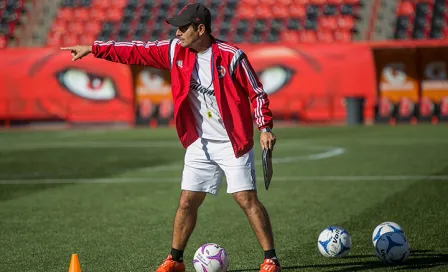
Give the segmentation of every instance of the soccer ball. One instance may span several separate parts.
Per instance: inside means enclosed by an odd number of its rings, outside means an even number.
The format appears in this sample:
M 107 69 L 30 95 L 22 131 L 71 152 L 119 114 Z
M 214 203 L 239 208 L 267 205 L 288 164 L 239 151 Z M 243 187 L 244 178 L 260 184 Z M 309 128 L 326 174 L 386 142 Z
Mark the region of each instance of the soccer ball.
M 229 259 L 225 249 L 217 244 L 212 243 L 208 243 L 203 245 L 196 251 L 194 255 L 193 262 L 194 267 L 197 272 L 226 272 L 229 264 Z
M 409 245 L 407 240 L 403 234 L 398 232 L 390 232 L 382 235 L 378 240 L 376 244 L 376 255 L 380 261 L 386 264 L 401 264 L 406 262 L 410 253 Z
M 342 257 L 346 255 L 349 251 L 351 247 L 351 239 L 349 233 L 343 228 L 336 226 L 329 226 L 320 233 L 318 240 L 318 248 L 321 254 L 326 257 Z
M 401 227 L 397 224 L 393 222 L 384 222 L 380 224 L 374 229 L 374 230 L 372 234 L 372 242 L 374 247 L 375 247 L 378 240 L 381 236 L 382 235 L 386 233 L 393 232 L 405 234 Z

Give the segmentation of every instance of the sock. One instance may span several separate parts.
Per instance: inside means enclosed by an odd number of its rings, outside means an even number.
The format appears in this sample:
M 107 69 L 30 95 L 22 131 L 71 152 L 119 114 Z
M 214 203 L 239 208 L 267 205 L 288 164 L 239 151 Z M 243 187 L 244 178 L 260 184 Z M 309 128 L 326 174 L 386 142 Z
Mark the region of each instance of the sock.
M 183 256 L 184 250 L 179 250 L 172 248 L 171 251 L 172 258 L 174 261 L 181 262 L 183 261 Z
M 264 251 L 265 259 L 270 259 L 274 261 L 276 265 L 279 265 L 279 263 L 278 259 L 276 255 L 275 249 L 271 249 L 271 250 Z

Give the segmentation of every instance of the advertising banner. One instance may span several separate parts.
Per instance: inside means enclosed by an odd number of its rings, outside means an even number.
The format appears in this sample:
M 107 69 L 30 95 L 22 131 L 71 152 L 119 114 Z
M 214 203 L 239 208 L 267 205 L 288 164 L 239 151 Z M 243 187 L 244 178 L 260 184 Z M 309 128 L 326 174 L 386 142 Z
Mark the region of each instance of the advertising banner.
M 395 118 L 400 121 L 408 121 L 416 117 L 423 121 L 436 117 L 440 120 L 448 119 L 448 55 L 446 45 L 416 46 L 409 42 L 400 46 L 393 43 L 295 44 L 287 43 L 265 44 L 244 44 L 238 45 L 246 54 L 259 77 L 270 100 L 270 107 L 276 120 L 296 119 L 302 122 L 345 122 L 347 115 L 346 98 L 363 98 L 365 120 L 387 121 Z M 98 122 L 125 122 L 131 124 L 172 124 L 173 108 L 169 71 L 139 66 L 132 66 L 114 63 L 88 56 L 81 61 L 72 62 L 69 54 L 56 48 L 24 48 L 18 49 L 5 49 L 0 51 L 0 121 L 29 120 L 60 120 L 73 123 Z
M 133 100 L 133 93 L 130 69 L 127 65 L 112 63 L 89 56 L 81 61 L 72 62 L 70 54 L 53 48 L 31 48 L 27 49 L 5 49 L 0 51 L 0 106 L 0 120 L 59 120 L 76 123 L 95 122 L 121 122 L 132 123 L 134 119 Z
M 240 48 L 247 54 L 263 85 L 269 96 L 271 108 L 275 117 L 282 118 L 290 116 L 297 116 L 302 121 L 343 121 L 346 115 L 345 98 L 351 96 L 365 97 L 366 110 L 365 114 L 372 119 L 374 102 L 376 91 L 374 73 L 374 65 L 370 49 L 367 45 L 344 44 L 334 44 L 330 46 L 324 44 L 290 45 L 245 45 Z

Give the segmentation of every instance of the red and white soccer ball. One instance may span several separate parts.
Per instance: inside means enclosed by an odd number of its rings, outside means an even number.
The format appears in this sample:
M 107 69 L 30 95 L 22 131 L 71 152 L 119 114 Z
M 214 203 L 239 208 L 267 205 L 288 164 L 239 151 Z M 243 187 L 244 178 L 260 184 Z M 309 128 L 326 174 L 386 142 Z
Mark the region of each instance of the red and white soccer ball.
M 212 243 L 208 243 L 203 245 L 198 249 L 194 255 L 193 262 L 194 267 L 196 272 L 226 272 L 229 264 L 229 259 L 227 253 L 224 248 L 217 244 Z

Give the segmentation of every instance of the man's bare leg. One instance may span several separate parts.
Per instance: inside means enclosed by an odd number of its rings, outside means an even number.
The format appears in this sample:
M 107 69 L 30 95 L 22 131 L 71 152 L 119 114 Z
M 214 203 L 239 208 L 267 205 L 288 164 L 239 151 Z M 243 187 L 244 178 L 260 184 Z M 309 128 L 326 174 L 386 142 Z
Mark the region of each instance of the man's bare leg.
M 242 191 L 233 194 L 233 197 L 244 211 L 259 242 L 264 251 L 264 262 L 260 266 L 260 272 L 280 272 L 282 270 L 275 252 L 274 241 L 272 229 L 268 214 L 265 208 L 258 199 L 256 190 L 250 191 Z
M 172 245 L 172 249 L 171 253 L 174 260 L 181 261 L 183 257 L 183 252 L 187 244 L 189 238 L 194 230 L 197 218 L 198 209 L 204 200 L 206 196 L 206 192 L 202 192 L 184 191 L 184 189 L 181 193 L 180 199 L 176 214 L 174 220 L 173 234 Z
M 236 201 L 243 210 L 247 216 L 253 230 L 254 231 L 259 242 L 264 251 L 266 251 L 274 249 L 274 242 L 271 224 L 268 214 L 265 208 L 262 204 L 258 199 L 256 191 L 243 191 L 232 194 Z

